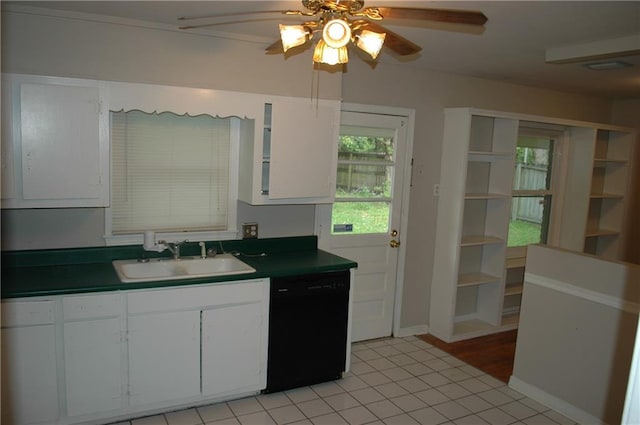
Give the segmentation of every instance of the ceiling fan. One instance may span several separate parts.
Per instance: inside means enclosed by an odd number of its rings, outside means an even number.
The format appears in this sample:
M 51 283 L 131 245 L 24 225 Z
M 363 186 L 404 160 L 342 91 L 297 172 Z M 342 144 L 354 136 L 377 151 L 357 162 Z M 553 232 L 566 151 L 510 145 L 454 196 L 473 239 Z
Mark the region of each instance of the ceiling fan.
M 314 49 L 313 62 L 333 65 L 347 63 L 348 59 L 347 45 L 350 41 L 357 47 L 366 52 L 375 60 L 384 45 L 402 57 L 420 52 L 421 47 L 377 23 L 385 18 L 430 21 L 481 26 L 487 21 L 486 15 L 478 11 L 424 8 L 390 7 L 386 6 L 364 7 L 364 0 L 301 0 L 305 10 L 265 11 L 260 13 L 277 13 L 313 18 L 295 26 L 279 24 L 281 39 L 266 48 L 267 53 L 283 53 L 295 47 L 308 45 L 317 33 L 322 34 Z M 217 24 L 204 24 L 179 27 L 183 29 L 198 28 Z M 196 19 L 184 17 L 179 20 Z

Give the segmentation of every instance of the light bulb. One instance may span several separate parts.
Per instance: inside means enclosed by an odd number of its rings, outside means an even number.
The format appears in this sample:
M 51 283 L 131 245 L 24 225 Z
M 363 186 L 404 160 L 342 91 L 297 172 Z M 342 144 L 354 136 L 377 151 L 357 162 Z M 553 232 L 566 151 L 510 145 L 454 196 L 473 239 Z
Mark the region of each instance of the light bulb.
M 323 32 L 323 41 L 330 47 L 336 49 L 340 48 L 346 45 L 351 38 L 351 29 L 348 23 L 344 20 L 336 18 L 331 20 L 324 25 Z

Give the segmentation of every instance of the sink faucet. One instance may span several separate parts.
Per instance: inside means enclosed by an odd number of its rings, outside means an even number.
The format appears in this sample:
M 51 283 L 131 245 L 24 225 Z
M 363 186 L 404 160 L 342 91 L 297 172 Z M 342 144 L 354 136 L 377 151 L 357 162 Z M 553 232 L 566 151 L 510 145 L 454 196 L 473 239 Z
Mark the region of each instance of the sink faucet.
M 186 240 L 178 242 L 174 242 L 158 241 L 158 245 L 162 245 L 172 253 L 174 259 L 180 259 L 180 246 L 189 241 L 187 240 Z

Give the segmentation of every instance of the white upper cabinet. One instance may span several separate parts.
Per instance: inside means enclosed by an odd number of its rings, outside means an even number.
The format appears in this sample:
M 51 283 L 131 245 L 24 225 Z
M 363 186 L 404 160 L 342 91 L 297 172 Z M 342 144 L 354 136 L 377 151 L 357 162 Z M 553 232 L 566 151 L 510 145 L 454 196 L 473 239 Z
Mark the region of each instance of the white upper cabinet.
M 330 203 L 334 200 L 338 137 L 341 101 L 277 96 L 205 89 L 12 74 L 2 74 L 2 208 L 108 207 L 110 199 L 110 177 L 109 112 L 139 110 L 149 113 L 171 112 L 193 116 L 205 114 L 215 117 L 240 117 L 239 140 L 232 144 L 232 172 L 238 175 L 238 198 L 250 204 L 305 204 Z
M 338 136 L 340 116 L 340 101 L 313 100 L 302 98 L 271 97 L 263 106 L 264 111 L 263 120 L 257 122 L 254 139 L 242 141 L 240 153 L 239 199 L 253 205 L 267 204 L 302 204 L 329 203 L 333 201 L 335 193 Z
M 109 206 L 109 195 L 108 118 L 102 109 L 101 98 L 102 91 L 97 84 L 89 81 L 44 77 L 8 75 L 3 77 L 3 121 L 2 148 L 3 208 L 52 208 Z

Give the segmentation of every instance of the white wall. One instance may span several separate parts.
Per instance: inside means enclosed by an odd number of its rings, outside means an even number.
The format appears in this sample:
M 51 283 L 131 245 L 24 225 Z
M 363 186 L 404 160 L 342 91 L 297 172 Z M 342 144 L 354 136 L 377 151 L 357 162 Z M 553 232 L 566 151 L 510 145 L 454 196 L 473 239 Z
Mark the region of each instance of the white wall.
M 520 322 L 513 371 L 508 385 L 529 397 L 559 412 L 579 423 L 590 424 L 619 424 L 621 419 L 633 353 L 637 326 L 640 295 L 640 267 L 625 263 L 608 261 L 598 258 L 564 250 L 535 245 L 528 249 Z
M 439 181 L 443 120 L 443 108 L 467 106 L 495 110 L 531 114 L 589 121 L 606 122 L 610 119 L 611 102 L 606 100 L 504 83 L 416 69 L 408 63 L 395 65 L 382 63 L 373 69 L 362 61 L 351 61 L 343 79 L 343 100 L 347 102 L 415 108 L 416 112 L 414 147 L 413 155 L 414 161 L 408 229 L 402 229 L 402 239 L 407 248 L 401 327 L 410 327 L 428 324 L 430 292 L 433 258 L 436 247 L 434 243 L 436 226 L 437 198 L 433 197 L 433 185 Z
M 267 55 L 264 50 L 270 43 L 239 41 L 206 36 L 178 30 L 137 26 L 133 23 L 121 24 L 11 12 L 2 13 L 2 72 L 10 72 L 132 82 L 150 83 L 306 97 L 310 96 L 313 74 L 311 51 L 285 59 L 282 55 Z M 321 72 L 319 98 L 339 99 L 341 94 L 341 77 L 339 73 L 332 74 Z M 277 27 L 274 26 L 274 38 L 278 37 Z

